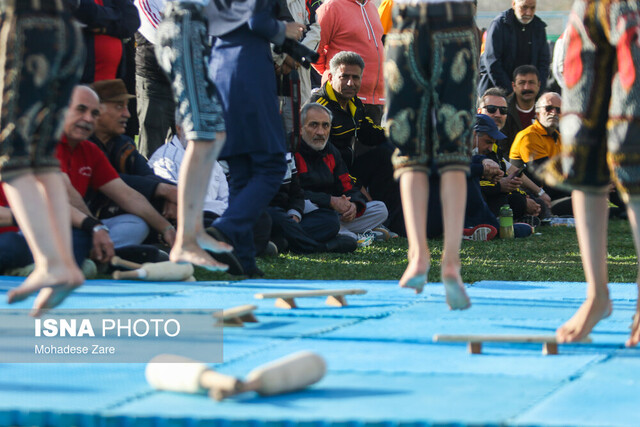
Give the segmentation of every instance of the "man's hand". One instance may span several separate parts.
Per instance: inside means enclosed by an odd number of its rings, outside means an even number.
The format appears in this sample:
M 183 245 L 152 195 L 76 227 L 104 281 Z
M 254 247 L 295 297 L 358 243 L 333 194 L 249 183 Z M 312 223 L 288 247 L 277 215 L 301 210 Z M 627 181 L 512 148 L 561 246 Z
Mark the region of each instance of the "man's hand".
M 299 68 L 299 64 L 290 56 L 286 55 L 284 60 L 280 68 L 280 72 L 282 75 L 286 75 L 290 73 L 293 69 L 295 69 Z
M 170 201 L 169 200 L 165 200 L 162 213 L 163 217 L 169 220 L 176 220 L 177 218 L 177 204 Z
M 167 245 L 171 247 L 173 246 L 176 238 L 176 229 L 172 225 L 168 225 L 164 230 L 161 235 L 162 235 L 162 238 Z
M 162 198 L 175 204 L 177 204 L 177 186 L 165 183 L 159 183 L 156 188 L 154 196 Z
M 522 179 L 518 177 L 511 177 L 507 176 L 507 177 L 500 178 L 499 182 L 501 187 L 501 192 L 505 193 L 509 193 L 517 190 L 522 184 Z
M 549 195 L 545 193 L 538 197 L 540 198 L 545 205 L 546 207 L 550 209 L 551 207 L 551 200 Z
M 528 215 L 537 216 L 540 214 L 541 210 L 541 206 L 531 198 L 527 197 L 526 202 L 526 212 Z
M 348 222 L 353 220 L 356 216 L 357 212 L 357 208 L 355 203 L 350 202 L 350 206 L 348 210 L 342 214 L 341 219 L 343 221 Z
M 497 163 L 490 159 L 484 159 L 482 162 L 484 168 L 482 176 L 483 179 L 496 183 L 497 183 L 504 174 Z
M 343 194 L 343 195 L 339 197 L 331 196 L 330 206 L 340 214 L 344 213 L 350 209 L 351 202 L 350 201 L 350 197 L 348 197 Z
M 90 258 L 98 262 L 103 263 L 108 263 L 115 254 L 114 244 L 113 243 L 108 232 L 105 230 L 100 230 L 93 232 L 92 239 L 92 248 L 90 254 Z
M 305 26 L 301 24 L 294 22 L 289 22 L 285 24 L 285 37 L 291 39 L 295 40 L 297 41 L 301 39 L 304 33 Z

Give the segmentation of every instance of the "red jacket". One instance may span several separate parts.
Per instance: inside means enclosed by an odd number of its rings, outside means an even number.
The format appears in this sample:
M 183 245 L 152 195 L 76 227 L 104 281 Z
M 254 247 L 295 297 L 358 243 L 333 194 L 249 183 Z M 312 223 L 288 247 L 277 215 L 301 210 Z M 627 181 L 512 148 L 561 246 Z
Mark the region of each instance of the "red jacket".
M 322 76 L 322 85 L 328 80 L 329 66 L 330 60 L 340 51 L 352 51 L 357 53 L 363 58 L 365 65 L 361 87 L 357 95 L 364 104 L 384 105 L 385 101 L 383 68 L 384 58 L 384 50 L 382 42 L 383 28 L 376 6 L 372 0 L 364 0 L 364 5 L 357 0 L 329 0 L 317 9 L 316 17 L 321 29 L 321 37 L 318 47 L 319 59 L 313 66 Z

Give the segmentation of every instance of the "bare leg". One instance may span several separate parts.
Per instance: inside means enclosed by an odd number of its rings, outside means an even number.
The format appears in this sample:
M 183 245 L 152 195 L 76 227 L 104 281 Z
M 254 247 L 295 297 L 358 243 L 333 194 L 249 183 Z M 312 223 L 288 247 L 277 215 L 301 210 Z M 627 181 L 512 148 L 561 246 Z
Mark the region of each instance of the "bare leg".
M 585 276 L 587 283 L 587 297 L 581 306 L 572 317 L 556 331 L 557 342 L 569 342 L 578 341 L 586 337 L 597 323 L 602 319 L 610 315 L 612 307 L 609 297 L 607 265 L 607 234 L 608 210 L 607 195 L 603 193 L 587 193 L 577 190 L 572 192 L 573 210 L 575 218 L 577 234 Z
M 442 172 L 441 181 L 441 196 L 443 212 L 444 242 L 441 273 L 446 295 L 447 303 L 452 310 L 463 310 L 469 308 L 471 304 L 466 292 L 460 273 L 460 251 L 463 232 L 466 201 L 466 192 L 467 184 L 465 172 L 456 170 Z
M 640 214 L 640 200 L 628 201 L 627 209 L 629 220 L 632 230 L 637 254 L 640 254 L 640 226 L 638 222 Z M 636 304 L 636 311 L 633 320 L 630 337 L 625 344 L 629 347 L 636 346 L 640 341 L 640 273 L 639 273 L 636 280 L 638 287 L 638 296 Z
M 225 270 L 229 267 L 213 259 L 204 249 L 214 252 L 229 252 L 234 249 L 225 242 L 219 242 L 205 233 L 203 226 L 203 208 L 205 196 L 213 166 L 223 145 L 225 137 L 225 133 L 218 133 L 215 141 L 189 141 L 180 170 L 178 182 L 178 205 L 177 234 L 175 243 L 169 256 L 172 262 L 188 262 L 212 270 Z
M 427 276 L 430 265 L 430 257 L 426 234 L 427 207 L 429 188 L 428 178 L 426 173 L 419 171 L 406 171 L 400 177 L 400 189 L 408 241 L 408 255 L 409 263 L 399 283 L 401 287 L 413 288 L 418 293 L 422 292 Z
M 8 299 L 9 303 L 23 300 L 36 290 L 40 292 L 34 304 L 34 315 L 38 315 L 44 309 L 56 306 L 71 292 L 83 283 L 84 278 L 72 255 L 70 210 L 63 179 L 61 173 L 49 173 L 36 176 L 27 173 L 3 185 L 11 208 L 33 254 L 35 265 L 35 269 L 19 287 L 9 292 Z

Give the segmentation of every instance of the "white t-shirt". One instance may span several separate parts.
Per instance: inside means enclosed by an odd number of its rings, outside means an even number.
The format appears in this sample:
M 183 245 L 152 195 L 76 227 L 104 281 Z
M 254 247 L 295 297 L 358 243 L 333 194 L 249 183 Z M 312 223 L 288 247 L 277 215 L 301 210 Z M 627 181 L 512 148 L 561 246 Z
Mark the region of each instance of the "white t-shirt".
M 155 33 L 159 24 L 162 19 L 162 13 L 165 7 L 167 1 L 172 1 L 182 3 L 192 3 L 199 4 L 206 7 L 206 11 L 209 22 L 209 33 L 213 36 L 219 36 L 227 33 L 237 28 L 249 20 L 255 8 L 256 0 L 244 0 L 240 1 L 236 0 L 232 1 L 229 8 L 218 9 L 218 4 L 223 5 L 224 2 L 211 2 L 208 0 L 134 0 L 134 4 L 138 8 L 141 24 L 139 28 L 140 33 L 148 40 L 155 45 L 156 39 Z
M 156 175 L 173 182 L 177 184 L 180 166 L 184 156 L 185 151 L 184 147 L 178 138 L 175 135 L 171 141 L 163 145 L 155 151 L 147 163 L 153 170 Z M 221 216 L 228 206 L 229 189 L 225 174 L 219 162 L 215 162 L 212 171 L 204 203 L 204 210 L 213 212 Z

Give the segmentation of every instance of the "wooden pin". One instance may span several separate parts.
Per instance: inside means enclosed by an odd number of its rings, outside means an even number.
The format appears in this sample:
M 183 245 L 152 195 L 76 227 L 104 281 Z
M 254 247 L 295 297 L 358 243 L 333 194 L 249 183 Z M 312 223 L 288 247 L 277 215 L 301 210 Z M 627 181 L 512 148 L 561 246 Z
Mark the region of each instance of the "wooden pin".
M 276 299 L 275 306 L 288 309 L 297 308 L 295 298 L 320 297 L 327 297 L 326 304 L 333 306 L 343 307 L 347 305 L 345 297 L 347 295 L 357 295 L 366 294 L 367 291 L 362 289 L 344 289 L 342 290 L 321 290 L 299 291 L 272 293 L 263 293 L 255 294 L 254 297 L 258 299 L 268 299 L 272 298 Z
M 213 317 L 217 319 L 216 326 L 230 326 L 243 327 L 245 322 L 250 323 L 257 323 L 258 321 L 253 312 L 258 307 L 254 305 L 242 305 L 214 313 Z
M 542 350 L 543 355 L 558 355 L 558 343 L 555 336 L 529 335 L 456 335 L 436 334 L 433 338 L 433 342 L 467 342 L 468 351 L 472 354 L 481 354 L 482 350 L 482 343 L 487 342 L 520 343 L 540 343 L 543 345 Z M 590 343 L 592 338 L 586 337 L 578 343 Z

